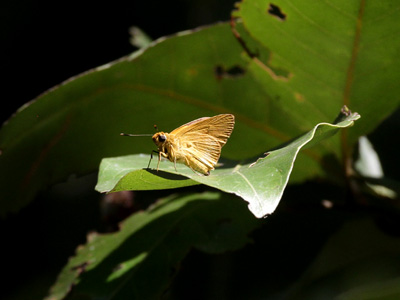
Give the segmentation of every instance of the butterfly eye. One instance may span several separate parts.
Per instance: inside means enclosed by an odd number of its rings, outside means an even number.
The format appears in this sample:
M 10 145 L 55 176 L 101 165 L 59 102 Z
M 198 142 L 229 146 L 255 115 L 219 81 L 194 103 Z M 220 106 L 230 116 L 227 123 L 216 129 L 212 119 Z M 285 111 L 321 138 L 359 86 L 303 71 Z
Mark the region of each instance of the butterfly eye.
M 164 142 L 166 140 L 166 136 L 164 135 L 160 135 L 159 137 L 159 141 L 162 142 Z

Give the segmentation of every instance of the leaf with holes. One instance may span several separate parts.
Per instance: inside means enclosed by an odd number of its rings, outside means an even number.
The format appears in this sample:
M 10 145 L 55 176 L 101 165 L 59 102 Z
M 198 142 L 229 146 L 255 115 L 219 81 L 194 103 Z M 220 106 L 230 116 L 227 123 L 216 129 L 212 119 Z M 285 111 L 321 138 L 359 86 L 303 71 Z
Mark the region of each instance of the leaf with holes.
M 96 189 L 101 192 L 113 192 L 127 190 L 142 190 L 167 189 L 198 184 L 204 184 L 241 197 L 248 202 L 250 211 L 258 218 L 271 214 L 279 203 L 292 171 L 298 152 L 309 143 L 315 144 L 331 136 L 339 129 L 351 126 L 360 116 L 356 113 L 351 113 L 345 108 L 340 115 L 337 124 L 321 123 L 317 125 L 309 132 L 292 141 L 286 146 L 268 153 L 267 157 L 258 159 L 257 162 L 237 163 L 230 162 L 216 169 L 208 176 L 200 176 L 184 165 L 178 164 L 175 172 L 174 164 L 167 161 L 160 162 L 159 172 L 153 169 L 145 169 L 150 157 L 146 155 L 136 155 L 103 159 L 101 164 L 98 182 Z
M 400 9 L 398 0 L 378 1 L 367 1 L 363 0 L 315 1 L 311 0 L 297 1 L 278 0 L 274 1 L 254 0 L 243 0 L 238 5 L 237 10 L 232 14 L 240 26 L 233 29 L 246 52 L 249 64 L 247 69 L 270 97 L 281 103 L 275 112 L 280 115 L 286 115 L 300 126 L 310 126 L 318 122 L 340 106 L 345 105 L 360 113 L 364 117 L 346 137 L 344 153 L 355 144 L 360 136 L 370 132 L 400 105 L 400 79 L 398 54 L 400 50 L 400 41 L 397 37 L 400 30 Z

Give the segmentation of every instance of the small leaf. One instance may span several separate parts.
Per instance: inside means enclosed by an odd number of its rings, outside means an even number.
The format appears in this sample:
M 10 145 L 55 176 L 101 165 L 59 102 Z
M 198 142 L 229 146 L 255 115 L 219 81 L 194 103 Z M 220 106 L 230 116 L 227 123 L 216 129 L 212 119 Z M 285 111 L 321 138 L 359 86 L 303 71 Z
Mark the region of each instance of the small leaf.
M 134 46 L 138 48 L 143 48 L 147 47 L 151 44 L 152 40 L 145 32 L 138 27 L 134 26 L 133 26 L 129 28 L 129 32 L 131 36 L 130 41 L 130 43 Z
M 119 232 L 111 234 L 90 234 L 86 245 L 79 247 L 75 256 L 71 258 L 60 274 L 47 299 L 63 299 L 69 293 L 70 299 L 104 299 L 158 299 L 169 283 L 171 278 L 177 270 L 178 264 L 192 247 L 211 253 L 219 253 L 229 250 L 238 250 L 251 240 L 246 235 L 261 223 L 239 207 L 244 205 L 237 199 L 216 193 L 204 193 L 184 196 L 177 195 L 161 200 L 145 212 L 140 212 L 130 217 L 124 221 Z
M 361 177 L 356 179 L 362 187 L 364 183 L 365 185 L 364 190 L 370 194 L 378 197 L 382 197 L 390 199 L 396 199 L 400 197 L 400 183 L 396 180 L 384 177 L 380 178 L 366 177 Z M 393 209 L 396 208 L 400 211 L 400 203 L 398 201 L 389 203 L 389 209 Z M 385 204 L 382 199 L 378 199 L 379 204 Z
M 122 157 L 102 159 L 98 182 L 96 189 L 101 192 L 112 192 L 126 190 L 168 189 L 197 184 L 201 183 L 241 197 L 249 203 L 249 209 L 256 217 L 260 218 L 272 213 L 279 203 L 292 171 L 299 150 L 312 141 L 313 144 L 333 135 L 338 129 L 351 126 L 360 117 L 357 113 L 349 114 L 336 124 L 322 123 L 318 124 L 309 132 L 294 140 L 284 147 L 268 153 L 267 157 L 261 158 L 254 163 L 229 163 L 212 171 L 210 176 L 200 176 L 185 166 L 178 164 L 176 172 L 173 164 L 168 161 L 161 161 L 158 173 L 154 170 L 145 169 L 150 157 L 142 154 Z M 172 177 L 173 173 L 176 177 Z
M 362 176 L 374 178 L 382 178 L 384 175 L 380 160 L 378 155 L 374 149 L 373 146 L 366 136 L 361 136 L 359 140 L 358 150 L 359 156 L 355 164 L 355 168 Z
M 358 157 L 354 164 L 355 171 L 358 172 L 357 180 L 362 187 L 365 185 L 365 191 L 376 196 L 392 199 L 396 199 L 400 193 L 399 184 L 397 181 L 384 177 L 384 173 L 378 154 L 367 137 L 363 136 L 359 137 L 358 150 Z

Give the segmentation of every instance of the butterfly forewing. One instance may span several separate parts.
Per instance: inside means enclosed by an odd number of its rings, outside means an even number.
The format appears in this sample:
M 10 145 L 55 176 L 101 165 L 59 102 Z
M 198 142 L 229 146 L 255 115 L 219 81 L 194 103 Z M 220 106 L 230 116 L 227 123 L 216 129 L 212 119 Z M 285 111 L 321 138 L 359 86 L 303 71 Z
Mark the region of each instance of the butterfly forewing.
M 222 147 L 230 136 L 232 132 L 234 126 L 235 120 L 233 115 L 229 114 L 223 114 L 212 117 L 206 117 L 195 120 L 181 126 L 171 132 L 171 135 L 175 135 L 175 138 L 180 139 L 186 139 L 186 135 L 190 133 L 194 134 L 200 137 L 203 135 L 208 135 L 212 136 L 217 139 L 217 140 Z

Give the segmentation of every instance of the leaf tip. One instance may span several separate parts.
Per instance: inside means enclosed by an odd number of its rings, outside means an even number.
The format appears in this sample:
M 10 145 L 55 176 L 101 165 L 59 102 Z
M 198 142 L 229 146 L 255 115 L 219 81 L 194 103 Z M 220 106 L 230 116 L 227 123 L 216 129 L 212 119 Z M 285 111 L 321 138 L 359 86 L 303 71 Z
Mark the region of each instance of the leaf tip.
M 361 119 L 361 115 L 356 112 L 353 113 L 345 104 L 341 109 L 339 114 L 336 118 L 334 122 L 334 124 L 336 124 L 345 120 L 354 121 L 359 119 L 360 117 Z

